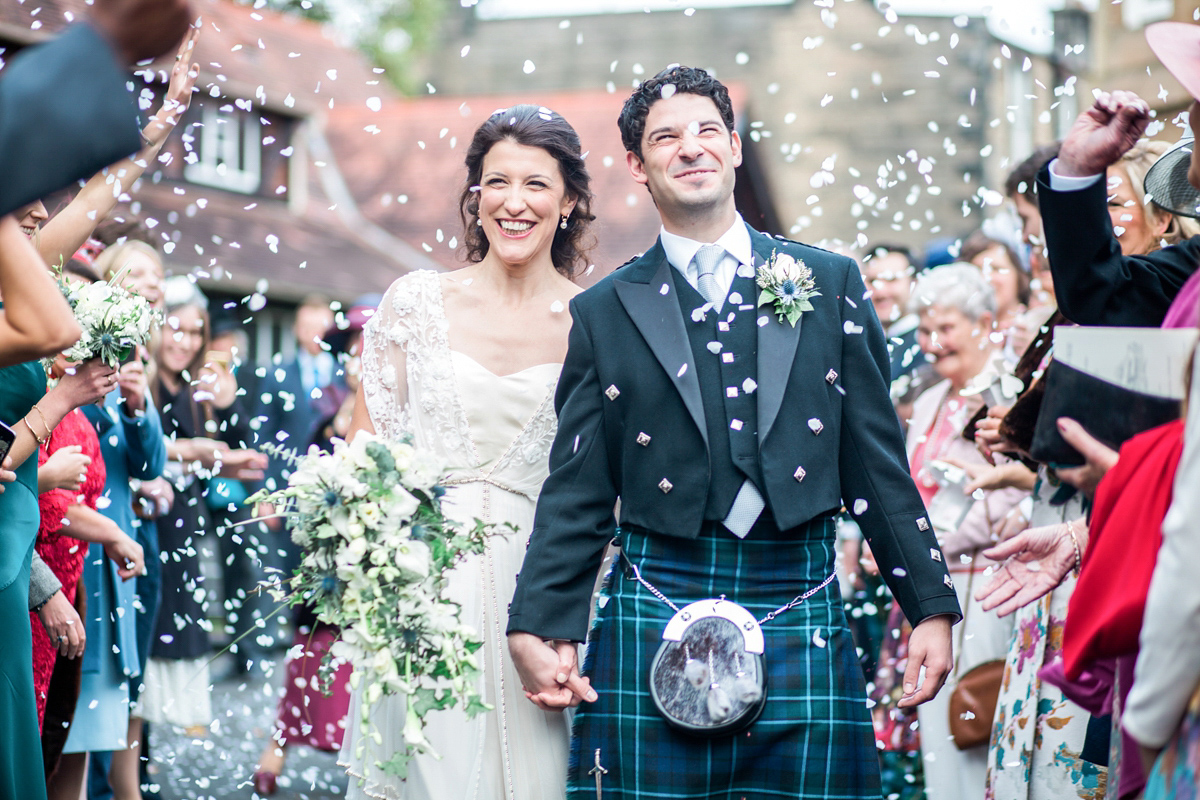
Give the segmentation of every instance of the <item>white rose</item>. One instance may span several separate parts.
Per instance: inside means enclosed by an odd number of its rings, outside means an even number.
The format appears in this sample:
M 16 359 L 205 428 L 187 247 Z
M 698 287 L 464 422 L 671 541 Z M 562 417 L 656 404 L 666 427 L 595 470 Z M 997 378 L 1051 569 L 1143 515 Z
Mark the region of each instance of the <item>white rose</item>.
M 377 527 L 380 523 L 383 516 L 382 511 L 376 503 L 372 502 L 361 503 L 357 508 L 357 516 L 367 527 Z
M 396 548 L 395 565 L 405 574 L 414 579 L 422 579 L 428 576 L 430 568 L 430 554 L 428 546 L 423 542 L 411 540 Z

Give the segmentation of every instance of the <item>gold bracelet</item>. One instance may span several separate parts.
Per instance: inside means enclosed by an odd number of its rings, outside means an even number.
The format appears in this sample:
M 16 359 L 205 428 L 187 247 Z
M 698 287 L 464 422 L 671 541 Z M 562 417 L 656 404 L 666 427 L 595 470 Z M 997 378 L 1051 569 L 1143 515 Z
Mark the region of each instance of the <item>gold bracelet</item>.
M 32 410 L 37 412 L 46 430 L 46 440 L 52 435 L 53 428 L 48 423 L 44 414 L 36 403 L 32 406 Z
M 33 437 L 39 446 L 44 445 L 45 439 L 39 437 L 28 420 L 27 416 L 22 417 L 22 421 Z
M 1076 556 L 1076 561 L 1073 568 L 1076 578 L 1079 576 L 1081 569 L 1082 555 L 1080 546 L 1077 538 L 1072 526 L 1072 520 L 1066 522 L 1067 531 L 1071 538 Z

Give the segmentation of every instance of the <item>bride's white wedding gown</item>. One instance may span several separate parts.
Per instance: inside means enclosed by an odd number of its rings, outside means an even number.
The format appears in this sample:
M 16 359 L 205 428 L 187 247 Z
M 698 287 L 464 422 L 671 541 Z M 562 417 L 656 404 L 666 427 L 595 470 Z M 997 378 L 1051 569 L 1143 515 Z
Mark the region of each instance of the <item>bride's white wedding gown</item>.
M 562 365 L 542 364 L 511 375 L 497 376 L 464 354 L 451 350 L 439 276 L 432 272 L 414 272 L 394 282 L 364 332 L 362 386 L 375 432 L 388 438 L 411 434 L 417 447 L 437 453 L 454 469 L 443 506 L 456 519 L 514 524 L 517 532 L 491 538 L 486 552 L 456 567 L 450 581 L 450 595 L 462 606 L 463 620 L 481 634 L 485 644 L 477 653 L 482 668 L 481 693 L 494 710 L 469 719 L 459 710 L 432 712 L 427 718 L 426 735 L 442 759 L 422 755 L 410 762 L 409 778 L 403 782 L 373 766 L 403 746 L 404 702 L 387 696 L 369 710 L 371 726 L 382 736 L 382 745 L 362 736 L 359 719 L 366 681 L 353 693 L 340 760 L 350 774 L 348 797 L 460 800 L 560 800 L 564 797 L 570 725 L 565 714 L 542 712 L 526 699 L 506 647 L 507 612 L 532 526 L 536 498 L 548 471 L 548 453 L 557 427 L 552 398 Z M 363 756 L 355 753 L 361 743 L 367 746 Z

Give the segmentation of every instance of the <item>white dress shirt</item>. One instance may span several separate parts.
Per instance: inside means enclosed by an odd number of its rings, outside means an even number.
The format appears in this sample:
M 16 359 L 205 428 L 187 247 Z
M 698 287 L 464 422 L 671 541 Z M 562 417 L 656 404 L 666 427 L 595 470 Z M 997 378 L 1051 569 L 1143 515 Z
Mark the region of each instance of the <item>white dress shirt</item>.
M 1059 158 L 1054 158 L 1049 164 L 1050 187 L 1056 191 L 1064 192 L 1081 190 L 1090 186 L 1102 177 L 1103 173 L 1086 176 L 1069 176 L 1058 174 L 1055 168 Z
M 727 296 L 739 265 L 752 266 L 752 247 L 749 231 L 741 216 L 737 214 L 734 224 L 713 243 L 725 248 L 726 254 L 715 270 L 714 277 L 720 290 L 722 301 Z M 660 232 L 660 239 L 668 261 L 688 282 L 693 288 L 699 291 L 697 268 L 692 261 L 700 247 L 708 243 L 700 242 L 669 232 L 664 227 Z M 717 311 L 722 310 L 720 303 L 715 306 Z

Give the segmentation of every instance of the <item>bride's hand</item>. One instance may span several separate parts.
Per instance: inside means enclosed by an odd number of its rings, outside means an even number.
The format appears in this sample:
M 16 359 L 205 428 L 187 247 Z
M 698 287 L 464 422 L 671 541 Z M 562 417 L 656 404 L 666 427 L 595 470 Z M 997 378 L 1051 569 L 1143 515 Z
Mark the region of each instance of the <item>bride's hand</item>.
M 559 641 L 552 644 L 531 633 L 515 632 L 508 635 L 508 646 L 527 698 L 541 709 L 548 711 L 558 711 L 577 705 L 582 701 L 595 702 L 597 696 L 588 679 L 580 676 L 578 670 L 575 643 Z

